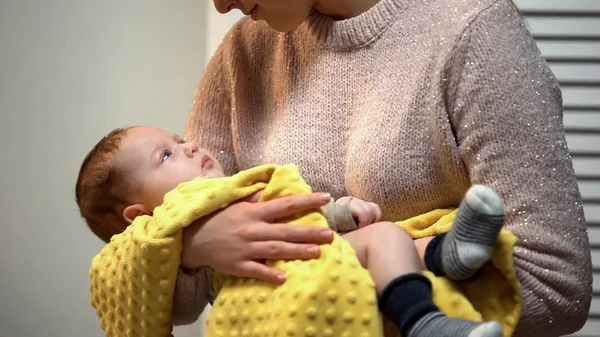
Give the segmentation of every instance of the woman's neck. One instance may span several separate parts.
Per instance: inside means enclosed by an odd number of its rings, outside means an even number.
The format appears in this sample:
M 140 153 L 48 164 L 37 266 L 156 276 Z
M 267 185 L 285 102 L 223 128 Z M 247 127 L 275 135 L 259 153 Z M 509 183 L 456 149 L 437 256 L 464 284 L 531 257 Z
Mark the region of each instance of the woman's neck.
M 350 18 L 355 17 L 365 12 L 374 6 L 379 0 L 316 0 L 314 7 L 318 12 L 337 20 L 349 19 Z

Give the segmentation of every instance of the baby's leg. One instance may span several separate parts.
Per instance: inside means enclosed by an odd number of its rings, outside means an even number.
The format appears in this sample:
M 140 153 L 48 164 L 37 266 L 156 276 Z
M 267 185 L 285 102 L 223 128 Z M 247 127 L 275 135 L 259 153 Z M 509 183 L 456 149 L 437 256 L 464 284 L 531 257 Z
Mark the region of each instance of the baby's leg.
M 488 187 L 480 185 L 474 185 L 467 192 L 460 206 L 451 230 L 446 234 L 438 235 L 428 244 L 425 254 L 425 264 L 430 271 L 439 276 L 445 276 L 454 281 L 466 280 L 472 276 L 490 259 L 504 222 L 504 207 L 503 200 L 498 194 Z
M 411 238 L 404 230 L 394 223 L 380 222 L 349 233 L 343 236 L 351 244 L 363 266 L 368 269 L 375 283 L 377 293 L 379 297 L 379 307 L 382 313 L 393 321 L 403 337 L 502 337 L 502 328 L 497 322 L 479 323 L 458 319 L 452 319 L 443 314 L 433 302 L 431 292 L 431 283 L 422 273 L 422 264 Z
M 348 233 L 342 236 L 343 238 L 349 242 L 355 251 L 362 266 L 368 269 L 375 283 L 377 294 L 381 294 L 383 288 L 399 276 L 414 273 L 422 274 L 422 265 L 415 248 L 412 239 L 404 230 L 394 223 L 388 222 L 379 222 Z

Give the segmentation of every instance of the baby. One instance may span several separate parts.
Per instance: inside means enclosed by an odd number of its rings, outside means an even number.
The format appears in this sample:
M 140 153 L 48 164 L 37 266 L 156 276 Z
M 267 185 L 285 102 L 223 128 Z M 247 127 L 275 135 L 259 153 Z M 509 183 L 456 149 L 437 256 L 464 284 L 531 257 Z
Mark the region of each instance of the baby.
M 346 233 L 342 237 L 350 243 L 363 267 L 367 269 L 373 278 L 381 312 L 393 321 L 402 336 L 413 337 L 445 336 L 486 337 L 502 337 L 502 326 L 496 322 L 481 323 L 446 317 L 432 301 L 430 281 L 421 273 L 423 264 L 435 274 L 455 281 L 469 279 L 489 260 L 503 223 L 503 201 L 492 189 L 475 185 L 468 192 L 460 207 L 450 233 L 439 235 L 428 245 L 424 258 L 420 259 L 409 235 L 399 225 L 389 222 L 381 222 L 381 211 L 377 205 L 355 198 L 343 198 L 324 207 L 323 211 L 331 228 Z M 100 141 L 88 155 L 82 165 L 76 187 L 77 202 L 82 215 L 93 232 L 105 241 L 120 233 L 139 216 L 152 215 L 155 208 L 162 204 L 165 194 L 184 182 L 199 178 L 224 178 L 224 172 L 215 157 L 199 148 L 195 143 L 188 143 L 176 136 L 155 128 L 139 126 L 114 131 Z

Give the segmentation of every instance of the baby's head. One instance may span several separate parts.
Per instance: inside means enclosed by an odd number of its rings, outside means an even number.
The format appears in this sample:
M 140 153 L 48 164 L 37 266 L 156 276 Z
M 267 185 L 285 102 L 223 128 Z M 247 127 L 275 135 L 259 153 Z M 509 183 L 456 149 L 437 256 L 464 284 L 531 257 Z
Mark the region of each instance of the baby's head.
M 155 207 L 161 204 L 166 193 L 173 189 L 180 183 L 192 180 L 197 177 L 224 177 L 223 170 L 217 160 L 209 153 L 199 148 L 195 143 L 185 142 L 177 136 L 156 128 L 141 126 L 114 130 L 97 143 L 82 163 L 76 185 L 76 199 L 81 214 L 92 231 L 106 243 L 113 235 L 121 233 L 138 215 L 151 215 Z

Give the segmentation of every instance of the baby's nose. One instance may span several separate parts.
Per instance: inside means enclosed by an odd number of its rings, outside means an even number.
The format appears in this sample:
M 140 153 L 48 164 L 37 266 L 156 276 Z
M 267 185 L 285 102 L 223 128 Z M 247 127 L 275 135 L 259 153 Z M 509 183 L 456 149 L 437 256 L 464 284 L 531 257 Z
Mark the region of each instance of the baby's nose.
M 196 153 L 200 150 L 199 149 L 197 144 L 193 142 L 189 142 L 184 144 L 184 150 L 187 156 L 189 157 L 193 157 L 195 153 Z
M 189 145 L 190 143 L 189 147 L 193 154 L 194 153 L 195 153 L 199 151 L 199 149 L 198 145 L 194 142 L 190 142 Z

